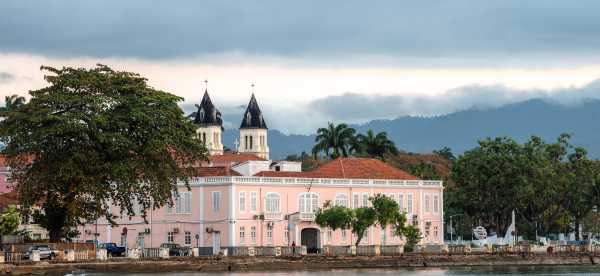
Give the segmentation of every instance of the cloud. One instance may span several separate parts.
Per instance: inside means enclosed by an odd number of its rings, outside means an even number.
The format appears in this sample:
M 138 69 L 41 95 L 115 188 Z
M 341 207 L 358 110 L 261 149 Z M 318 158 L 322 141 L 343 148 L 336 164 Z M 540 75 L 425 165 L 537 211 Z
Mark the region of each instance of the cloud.
M 315 1 L 226 1 L 218 0 L 196 1 L 155 1 L 151 5 L 142 0 L 122 1 L 115 0 L 99 1 L 58 0 L 35 3 L 18 0 L 7 0 L 0 3 L 0 32 L 2 36 L 0 52 L 22 52 L 55 56 L 133 57 L 147 59 L 178 58 L 192 56 L 213 55 L 226 52 L 241 52 L 249 55 L 266 56 L 306 57 L 321 61 L 328 59 L 355 59 L 369 62 L 371 57 L 381 57 L 381 62 L 390 57 L 400 58 L 399 62 L 414 59 L 425 58 L 446 61 L 454 59 L 477 58 L 484 60 L 518 60 L 523 56 L 536 57 L 540 60 L 560 60 L 561 56 L 594 56 L 600 56 L 600 18 L 595 11 L 600 10 L 600 2 L 592 0 L 568 1 L 529 0 L 451 1 L 362 1 L 355 0 Z
M 0 72 L 0 83 L 6 83 L 15 79 L 15 78 L 12 74 L 5 72 Z
M 581 87 L 571 87 L 556 89 L 516 89 L 501 85 L 469 85 L 449 90 L 443 93 L 431 96 L 374 95 L 367 95 L 355 93 L 345 93 L 341 95 L 330 96 L 315 100 L 308 104 L 306 108 L 320 114 L 322 121 L 328 120 L 342 122 L 360 123 L 375 119 L 392 119 L 402 116 L 435 116 L 473 108 L 483 109 L 492 108 L 537 98 L 565 105 L 575 105 L 580 104 L 589 99 L 600 99 L 600 78 Z

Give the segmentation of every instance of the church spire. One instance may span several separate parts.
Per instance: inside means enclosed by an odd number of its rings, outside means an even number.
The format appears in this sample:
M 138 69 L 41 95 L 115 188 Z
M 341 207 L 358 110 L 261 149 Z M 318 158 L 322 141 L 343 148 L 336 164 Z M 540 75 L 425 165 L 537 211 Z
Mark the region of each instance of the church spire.
M 208 125 L 222 126 L 222 122 L 221 115 L 220 111 L 215 107 L 211 100 L 207 90 L 207 80 L 205 80 L 205 92 L 201 101 L 200 105 L 196 105 L 197 111 L 190 115 L 192 118 L 195 124 L 202 126 L 210 126 Z
M 247 128 L 256 128 L 267 129 L 267 126 L 264 120 L 263 116 L 256 99 L 256 98 L 253 92 L 249 103 L 242 119 L 242 123 L 241 124 L 240 129 Z M 255 84 L 252 84 L 253 89 Z

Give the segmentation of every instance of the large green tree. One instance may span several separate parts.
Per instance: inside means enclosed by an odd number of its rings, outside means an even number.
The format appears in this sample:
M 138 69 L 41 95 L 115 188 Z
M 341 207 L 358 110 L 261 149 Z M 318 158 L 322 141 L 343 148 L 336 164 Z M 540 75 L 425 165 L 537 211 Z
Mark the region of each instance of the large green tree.
M 110 205 L 119 205 L 122 214 L 133 215 L 132 205 L 136 200 L 143 209 L 143 217 L 149 208 L 158 208 L 172 201 L 172 192 L 176 191 L 178 181 L 187 184 L 194 171 L 190 165 L 206 158 L 206 150 L 195 138 L 195 126 L 187 119 L 177 104 L 183 98 L 149 87 L 146 79 L 136 73 L 116 71 L 102 64 L 92 69 L 40 67 L 48 74 L 44 77 L 50 86 L 30 92 L 30 100 L 9 113 L 7 118 L 0 123 L 0 133 L 6 146 L 2 152 L 7 158 L 12 170 L 11 178 L 15 181 L 21 204 L 26 207 L 41 204 L 43 212 L 37 214 L 38 222 L 48 229 L 51 241 L 57 241 L 64 237 L 77 225 L 103 216 L 113 222 L 113 214 L 107 213 Z
M 376 134 L 370 129 L 364 134 L 360 134 L 356 135 L 355 141 L 355 145 L 353 147 L 356 151 L 358 155 L 363 155 L 377 158 L 384 159 L 385 154 L 391 153 L 392 154 L 397 154 L 398 151 L 394 143 L 388 137 L 386 132 L 381 132 Z
M 317 135 L 315 139 L 315 144 L 312 150 L 313 155 L 318 155 L 321 151 L 327 156 L 333 159 L 342 156 L 347 157 L 350 151 L 350 147 L 354 144 L 355 134 L 355 129 L 349 127 L 343 123 L 336 125 L 330 122 L 326 128 L 319 128 L 317 131 Z

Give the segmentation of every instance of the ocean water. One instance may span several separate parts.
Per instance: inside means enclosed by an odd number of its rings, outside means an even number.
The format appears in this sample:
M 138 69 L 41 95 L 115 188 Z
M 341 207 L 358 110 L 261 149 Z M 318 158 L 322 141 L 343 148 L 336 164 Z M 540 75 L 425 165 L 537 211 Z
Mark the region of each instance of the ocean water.
M 86 276 L 112 276 L 116 275 L 133 276 L 154 276 L 158 275 L 175 276 L 208 276 L 212 275 L 217 276 L 231 275 L 238 276 L 257 276 L 261 275 L 282 276 L 333 276 L 331 274 L 347 276 L 389 276 L 393 275 L 412 276 L 443 276 L 447 275 L 460 276 L 465 276 L 484 275 L 488 276 L 501 275 L 559 275 L 563 276 L 568 275 L 576 276 L 589 275 L 600 275 L 600 266 L 593 266 L 493 266 L 471 267 L 431 268 L 365 269 L 343 269 L 312 271 L 259 272 L 235 272 L 213 273 L 185 272 L 161 273 L 75 273 L 69 275 Z

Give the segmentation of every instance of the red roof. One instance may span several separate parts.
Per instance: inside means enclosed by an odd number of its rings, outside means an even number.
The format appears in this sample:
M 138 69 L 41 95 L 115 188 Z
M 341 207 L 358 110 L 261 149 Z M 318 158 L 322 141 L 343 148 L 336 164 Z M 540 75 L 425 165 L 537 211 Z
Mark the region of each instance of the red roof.
M 305 172 L 288 172 L 266 171 L 260 172 L 255 176 L 274 177 L 295 177 L 318 178 L 335 178 L 358 179 L 387 179 L 410 180 L 417 180 L 420 179 L 404 171 L 387 164 L 377 159 L 365 158 L 338 158 L 322 165 L 313 171 Z
M 198 177 L 222 176 L 242 176 L 238 172 L 233 170 L 229 167 L 221 166 L 217 167 L 198 167 L 194 168 L 195 170 L 195 176 Z
M 228 165 L 242 163 L 248 161 L 267 161 L 267 160 L 258 156 L 253 154 L 241 153 L 225 153 L 222 155 L 213 155 L 209 156 L 209 161 L 214 165 Z

